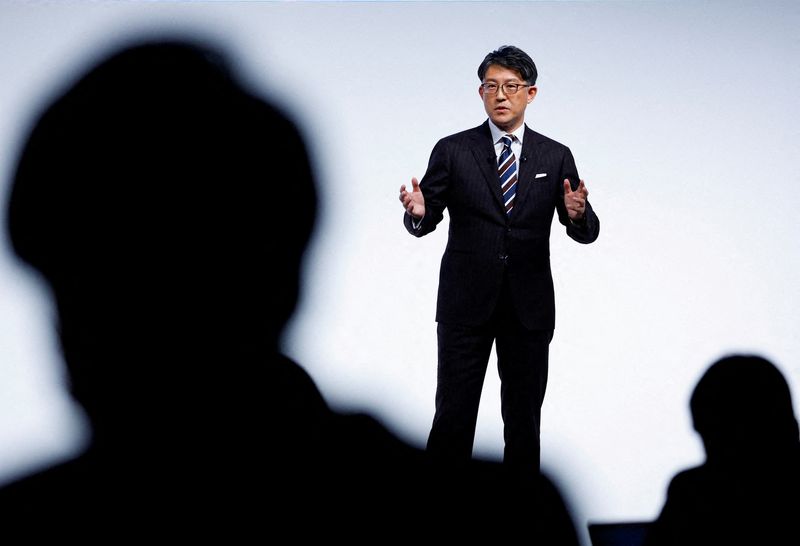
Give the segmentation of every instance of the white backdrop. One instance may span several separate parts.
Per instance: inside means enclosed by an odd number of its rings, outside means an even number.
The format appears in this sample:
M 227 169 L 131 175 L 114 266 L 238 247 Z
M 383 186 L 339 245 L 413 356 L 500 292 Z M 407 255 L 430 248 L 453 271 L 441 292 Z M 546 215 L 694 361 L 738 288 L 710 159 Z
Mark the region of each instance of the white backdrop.
M 793 236 L 798 227 L 798 119 L 800 4 L 791 2 L 576 2 L 485 3 L 37 2 L 0 2 L 0 176 L 4 198 L 22 136 L 37 111 L 59 86 L 121 39 L 164 30 L 200 35 L 226 47 L 248 79 L 294 115 L 309 141 L 321 187 L 323 211 L 308 259 L 305 296 L 287 337 L 287 351 L 308 369 L 332 406 L 370 411 L 410 443 L 423 446 L 432 417 L 436 370 L 435 302 L 439 259 L 445 243 L 446 225 L 419 241 L 404 231 L 397 187 L 424 172 L 431 148 L 440 137 L 479 124 L 486 118 L 477 91 L 477 66 L 487 52 L 509 42 L 529 52 L 539 67 L 539 94 L 526 115 L 529 126 L 570 146 L 601 221 L 600 240 L 586 247 L 570 241 L 556 223 L 551 246 L 557 301 L 557 328 L 551 348 L 551 372 L 543 414 L 543 464 L 564 490 L 577 522 L 652 519 L 660 509 L 668 479 L 679 469 L 702 461 L 702 446 L 691 429 L 687 400 L 696 381 L 713 360 L 731 351 L 755 351 L 773 360 L 789 378 L 796 399 L 800 388 L 800 343 L 797 336 L 800 250 Z M 63 394 L 64 372 L 52 334 L 52 310 L 45 290 L 12 260 L 4 239 L 0 260 L 0 481 L 73 453 L 80 443 L 82 417 Z M 477 454 L 498 459 L 503 451 L 498 381 L 493 361 L 487 375 L 476 441 Z

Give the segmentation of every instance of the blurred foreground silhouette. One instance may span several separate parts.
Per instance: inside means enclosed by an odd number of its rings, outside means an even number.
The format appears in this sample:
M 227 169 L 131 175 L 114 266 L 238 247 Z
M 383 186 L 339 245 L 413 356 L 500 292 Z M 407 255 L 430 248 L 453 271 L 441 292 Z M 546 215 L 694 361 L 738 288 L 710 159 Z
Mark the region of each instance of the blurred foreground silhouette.
M 770 362 L 759 356 L 735 355 L 720 359 L 710 367 L 696 386 L 690 403 L 694 427 L 703 440 L 707 458 L 704 465 L 678 473 L 671 482 L 664 507 L 648 533 L 646 546 L 679 545 L 795 545 L 800 543 L 800 528 L 796 522 L 800 511 L 800 441 L 789 388 L 781 372 Z
M 301 259 L 313 230 L 316 207 L 314 180 L 303 140 L 291 120 L 238 84 L 222 55 L 197 44 L 169 41 L 131 45 L 105 59 L 52 103 L 38 120 L 24 147 L 9 199 L 8 226 L 15 253 L 41 274 L 52 289 L 58 313 L 58 331 L 73 395 L 91 421 L 92 437 L 88 449 L 78 457 L 0 489 L 0 518 L 6 523 L 68 537 L 166 533 L 192 538 L 219 532 L 250 537 L 340 538 L 374 542 L 401 536 L 470 537 L 522 532 L 529 544 L 578 544 L 569 512 L 555 486 L 543 476 L 513 473 L 498 463 L 474 461 L 459 467 L 436 466 L 423 451 L 403 443 L 369 415 L 343 415 L 330 410 L 306 371 L 279 353 L 280 335 L 298 300 Z

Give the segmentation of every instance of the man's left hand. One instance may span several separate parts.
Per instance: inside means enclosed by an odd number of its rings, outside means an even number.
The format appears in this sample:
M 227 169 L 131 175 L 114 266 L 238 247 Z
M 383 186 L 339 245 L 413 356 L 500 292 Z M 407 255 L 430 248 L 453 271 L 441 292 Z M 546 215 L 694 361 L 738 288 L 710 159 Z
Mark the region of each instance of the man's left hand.
M 586 200 L 588 192 L 583 180 L 581 179 L 578 187 L 574 192 L 571 188 L 569 180 L 565 178 L 564 183 L 564 202 L 570 220 L 579 221 L 583 219 L 585 214 Z

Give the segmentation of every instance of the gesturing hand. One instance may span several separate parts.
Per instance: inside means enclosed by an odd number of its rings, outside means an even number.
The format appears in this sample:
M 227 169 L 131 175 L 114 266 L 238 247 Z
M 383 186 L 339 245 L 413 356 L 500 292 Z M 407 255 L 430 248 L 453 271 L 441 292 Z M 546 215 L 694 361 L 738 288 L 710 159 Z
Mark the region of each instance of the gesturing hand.
M 416 178 L 412 178 L 411 182 L 412 186 L 412 191 L 409 193 L 406 189 L 406 185 L 401 185 L 399 198 L 405 210 L 417 220 L 425 216 L 425 204 L 424 197 L 420 189 L 419 184 Z
M 572 191 L 569 179 L 564 179 L 564 202 L 569 218 L 574 221 L 583 219 L 585 213 L 586 199 L 588 195 L 588 191 L 582 179 L 577 189 Z

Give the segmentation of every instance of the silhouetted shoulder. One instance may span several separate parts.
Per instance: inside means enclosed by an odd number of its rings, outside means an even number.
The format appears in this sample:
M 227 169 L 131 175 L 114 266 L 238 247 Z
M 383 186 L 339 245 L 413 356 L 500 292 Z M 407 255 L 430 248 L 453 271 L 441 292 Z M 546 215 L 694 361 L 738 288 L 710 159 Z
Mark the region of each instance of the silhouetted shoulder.
M 800 544 L 800 531 L 795 522 L 800 509 L 800 443 L 788 385 L 778 368 L 765 359 L 754 355 L 732 355 L 721 359 L 708 368 L 694 390 L 690 402 L 694 427 L 703 440 L 707 461 L 701 466 L 680 472 L 670 481 L 666 502 L 648 534 L 647 546 L 676 546 L 718 544 Z

